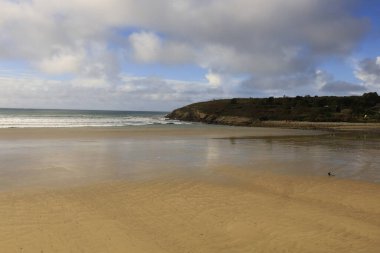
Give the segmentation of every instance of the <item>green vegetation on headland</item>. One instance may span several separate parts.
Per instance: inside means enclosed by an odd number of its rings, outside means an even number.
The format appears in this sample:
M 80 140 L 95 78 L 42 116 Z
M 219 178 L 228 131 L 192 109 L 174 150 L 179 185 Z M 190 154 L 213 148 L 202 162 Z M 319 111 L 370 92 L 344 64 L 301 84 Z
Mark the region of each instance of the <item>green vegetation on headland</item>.
M 242 98 L 224 99 L 195 103 L 175 110 L 166 116 L 169 118 L 186 121 L 201 122 L 212 124 L 237 125 L 243 126 L 258 125 L 262 122 L 269 121 L 297 121 L 320 122 L 347 122 L 376 123 L 380 122 L 380 96 L 375 92 L 366 93 L 361 96 L 347 96 L 343 97 L 331 96 L 310 96 L 257 98 Z

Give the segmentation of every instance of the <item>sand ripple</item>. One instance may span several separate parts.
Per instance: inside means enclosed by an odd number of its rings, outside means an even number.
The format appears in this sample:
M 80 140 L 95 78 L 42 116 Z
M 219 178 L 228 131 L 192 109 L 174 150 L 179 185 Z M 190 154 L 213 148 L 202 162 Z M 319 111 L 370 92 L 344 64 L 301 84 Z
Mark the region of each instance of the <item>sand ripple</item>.
M 142 182 L 111 182 L 76 188 L 9 192 L 0 193 L 0 247 L 2 252 L 254 252 L 360 252 L 371 253 L 380 252 L 380 186 L 375 184 L 339 180 L 327 178 L 303 178 L 274 175 L 250 175 L 245 172 L 231 173 L 226 170 L 221 172 L 228 180 L 169 178 Z

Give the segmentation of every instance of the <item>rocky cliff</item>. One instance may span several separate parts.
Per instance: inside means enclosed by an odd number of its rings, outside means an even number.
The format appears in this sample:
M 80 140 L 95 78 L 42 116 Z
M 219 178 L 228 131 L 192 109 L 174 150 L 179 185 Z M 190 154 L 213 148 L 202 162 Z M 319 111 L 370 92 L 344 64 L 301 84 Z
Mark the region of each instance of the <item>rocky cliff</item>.
M 276 98 L 239 98 L 216 100 L 192 104 L 175 110 L 166 116 L 167 118 L 194 122 L 202 122 L 212 124 L 217 124 L 243 126 L 258 125 L 262 122 L 271 121 L 299 121 L 322 122 L 380 122 L 380 97 L 375 93 L 366 93 L 361 96 L 339 97 L 332 96 L 330 97 L 314 97 L 308 96 L 302 97 L 298 96 L 293 98 L 286 97 Z
M 226 115 L 220 115 L 219 113 L 205 112 L 202 108 L 198 108 L 191 106 L 187 106 L 175 110 L 171 113 L 167 115 L 167 118 L 185 121 L 196 122 L 201 122 L 211 124 L 231 125 L 242 126 L 246 126 L 253 125 L 254 121 L 252 118 L 240 116 Z

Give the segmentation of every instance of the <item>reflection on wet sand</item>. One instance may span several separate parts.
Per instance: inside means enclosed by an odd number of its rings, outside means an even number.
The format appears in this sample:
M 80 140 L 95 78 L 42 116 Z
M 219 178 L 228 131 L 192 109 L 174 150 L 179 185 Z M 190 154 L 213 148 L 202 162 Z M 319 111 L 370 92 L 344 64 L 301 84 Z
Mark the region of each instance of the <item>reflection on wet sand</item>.
M 1 164 L 0 168 L 2 188 L 18 186 L 54 184 L 65 184 L 86 181 L 97 181 L 101 180 L 151 178 L 164 173 L 180 173 L 195 176 L 200 176 L 212 173 L 212 169 L 222 166 L 237 167 L 255 171 L 260 170 L 292 174 L 324 176 L 330 171 L 340 178 L 360 179 L 375 182 L 380 182 L 380 172 L 377 167 L 380 162 L 380 139 L 353 136 L 323 135 L 317 136 L 296 136 L 288 137 L 284 136 L 245 138 L 190 138 L 186 136 L 178 136 L 174 138 L 100 138 L 82 139 L 72 138 L 11 140 L 1 140 L 0 153 Z
M 59 132 L 51 130 L 46 137 L 40 131 L 24 133 L 24 138 L 0 138 L 0 247 L 2 252 L 136 252 L 272 252 L 362 252 L 379 253 L 380 219 L 380 184 L 374 183 L 341 179 L 350 178 L 379 182 L 379 139 L 324 135 L 310 136 L 311 132 L 281 130 L 277 129 L 252 129 L 208 127 L 205 131 L 199 128 L 193 131 L 188 128 L 171 132 L 167 129 L 149 130 L 145 135 L 139 129 L 137 135 L 125 130 L 109 131 L 99 130 Z M 328 177 L 327 172 L 332 170 L 338 176 Z M 295 134 L 310 134 L 302 137 Z
M 377 165 L 380 164 L 380 138 L 375 136 L 369 138 L 359 135 L 348 136 L 347 135 L 335 135 L 311 136 L 287 137 L 253 138 L 243 138 L 234 140 L 236 145 L 256 147 L 256 150 L 249 159 L 256 161 L 256 169 L 272 168 L 275 172 L 294 173 L 304 175 L 326 175 L 330 171 L 334 172 L 337 176 L 342 178 L 357 179 L 375 182 L 380 182 L 380 172 Z

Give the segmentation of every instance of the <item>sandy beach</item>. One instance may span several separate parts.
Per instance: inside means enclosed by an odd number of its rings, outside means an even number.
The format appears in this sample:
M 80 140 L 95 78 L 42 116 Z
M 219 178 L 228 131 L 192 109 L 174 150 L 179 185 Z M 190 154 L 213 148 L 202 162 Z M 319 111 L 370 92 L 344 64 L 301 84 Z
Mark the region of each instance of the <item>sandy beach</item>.
M 273 175 L 251 175 L 244 171 L 238 175 L 226 169 L 221 173 L 232 180 L 201 180 L 170 178 L 135 183 L 118 181 L 67 189 L 34 190 L 0 193 L 0 245 L 3 252 L 325 252 L 378 252 L 380 248 L 380 187 L 376 184 L 337 180 L 330 178 L 304 178 Z
M 61 157 L 55 163 L 65 161 L 67 155 L 72 163 L 66 163 L 64 167 L 70 172 L 63 184 L 44 184 L 56 180 L 60 174 L 50 173 L 37 183 L 3 189 L 0 193 L 0 248 L 2 252 L 189 252 L 356 252 L 374 253 L 380 250 L 380 184 L 344 179 L 336 177 L 295 175 L 251 170 L 252 165 L 224 166 L 205 160 L 200 169 L 208 172 L 181 173 L 169 168 L 173 163 L 159 163 L 155 160 L 149 160 L 139 166 L 161 166 L 164 173 L 138 179 L 106 177 L 102 168 L 96 180 L 84 178 L 75 184 L 69 183 L 79 172 L 74 170 L 78 162 L 85 167 L 92 163 L 83 162 L 79 158 L 85 156 L 84 149 L 89 148 L 89 157 L 103 163 L 111 172 L 117 165 L 110 159 L 98 160 L 89 143 L 102 139 L 133 140 L 135 145 L 142 140 L 154 147 L 153 138 L 159 142 L 172 138 L 179 145 L 189 145 L 194 138 L 209 138 L 316 135 L 320 132 L 281 129 L 220 127 L 200 128 L 132 128 L 128 130 L 120 128 L 110 129 L 0 129 L 0 140 L 4 143 L 20 142 L 20 146 L 28 148 L 44 142 L 55 152 L 46 155 Z M 9 162 L 1 165 L 3 170 L 12 167 L 14 163 Z M 79 154 L 73 158 L 66 146 Z M 104 146 L 118 143 L 113 141 L 100 146 L 104 153 Z M 29 159 L 38 167 L 45 165 Z M 81 143 L 77 152 L 73 143 Z M 105 156 L 115 155 L 115 150 Z M 72 139 L 76 142 L 62 142 Z M 209 155 L 215 155 L 215 149 Z M 39 151 L 31 155 L 38 156 Z M 18 159 L 25 159 L 22 154 Z M 238 144 L 230 144 L 233 148 Z
M 302 131 L 291 129 L 276 129 L 276 131 L 270 128 L 260 127 L 255 128 L 251 127 L 236 127 L 199 124 L 184 126 L 178 127 L 174 125 L 161 127 L 157 126 L 147 126 L 109 127 L 92 127 L 70 128 L 8 128 L 0 129 L 0 140 L 31 139 L 70 139 L 113 138 L 167 138 L 186 137 L 209 138 L 251 137 L 280 136 L 289 136 L 316 135 L 325 133 L 321 131 L 314 131 L 306 129 Z
M 355 133 L 380 134 L 380 123 L 363 123 L 341 122 L 317 122 L 295 121 L 261 121 L 256 124 L 257 126 L 266 127 L 282 128 L 299 129 L 310 129 L 326 131 L 332 132 L 349 133 Z
M 380 253 L 380 0 L 323 0 L 94 0 L 0 0 L 0 253 Z

